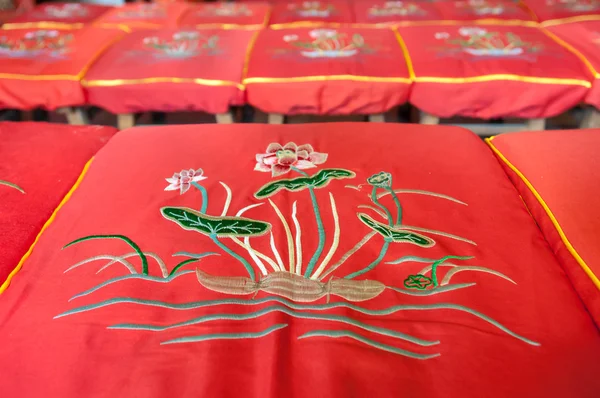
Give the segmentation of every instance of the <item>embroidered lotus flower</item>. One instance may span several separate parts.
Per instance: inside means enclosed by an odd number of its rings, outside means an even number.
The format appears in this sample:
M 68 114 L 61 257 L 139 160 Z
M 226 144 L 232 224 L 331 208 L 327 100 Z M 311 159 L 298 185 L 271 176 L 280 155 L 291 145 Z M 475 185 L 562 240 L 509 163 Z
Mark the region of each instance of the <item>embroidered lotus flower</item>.
M 446 32 L 439 32 L 435 33 L 435 38 L 439 40 L 445 39 L 449 38 L 450 35 Z
M 283 146 L 277 143 L 272 143 L 268 146 L 265 154 L 257 154 L 256 159 L 257 163 L 255 167 L 255 171 L 267 172 L 271 172 L 273 177 L 276 177 L 288 173 L 292 168 L 303 169 L 313 168 L 320 164 L 324 163 L 327 159 L 328 154 L 316 152 L 310 144 L 306 144 L 298 146 L 295 143 L 291 142 Z
M 199 38 L 199 33 L 197 32 L 193 32 L 189 31 L 191 32 L 179 32 L 172 35 L 173 39 L 178 40 L 194 40 Z
M 283 38 L 283 39 L 285 42 L 289 42 L 298 40 L 298 35 L 292 34 L 290 35 L 285 35 Z
M 174 173 L 171 178 L 166 178 L 166 181 L 170 184 L 164 189 L 165 191 L 180 190 L 180 194 L 186 193 L 189 189 L 192 183 L 195 182 L 201 181 L 207 178 L 203 176 L 203 170 L 201 169 L 196 170 L 192 169 L 187 170 L 183 170 L 177 173 Z
M 392 176 L 390 173 L 386 172 L 380 172 L 380 173 L 370 176 L 367 180 L 367 182 L 371 185 L 382 188 L 389 187 L 391 186 L 392 180 Z
M 400 8 L 403 6 L 403 2 L 401 1 L 388 1 L 384 3 L 385 8 Z
M 459 34 L 462 36 L 482 36 L 486 34 L 488 32 L 484 29 L 480 28 L 469 28 L 463 27 L 459 29 Z
M 318 39 L 332 38 L 336 37 L 338 33 L 336 30 L 330 29 L 314 29 L 309 32 L 310 37 L 315 39 L 320 38 Z
M 53 38 L 57 37 L 59 34 L 59 32 L 55 30 L 37 30 L 39 31 L 34 31 L 26 33 L 24 37 L 26 38 L 24 39 L 30 39 Z

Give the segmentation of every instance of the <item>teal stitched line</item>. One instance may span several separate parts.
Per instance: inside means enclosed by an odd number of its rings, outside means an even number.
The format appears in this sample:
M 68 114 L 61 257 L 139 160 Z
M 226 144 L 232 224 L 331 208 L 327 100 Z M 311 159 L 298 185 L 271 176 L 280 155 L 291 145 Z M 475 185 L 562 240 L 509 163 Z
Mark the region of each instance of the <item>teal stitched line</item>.
M 434 288 L 439 286 L 437 278 L 437 267 L 441 264 L 447 260 L 451 259 L 464 260 L 468 260 L 474 258 L 473 256 L 459 256 L 449 255 L 443 257 L 432 264 L 432 280 L 434 284 Z
M 211 334 L 180 338 L 164 341 L 159 344 L 164 345 L 182 343 L 202 342 L 203 341 L 217 340 L 246 339 L 254 339 L 263 337 L 288 326 L 287 324 L 277 324 L 260 332 L 230 333 Z
M 195 187 L 201 192 L 202 196 L 202 206 L 200 210 L 200 213 L 205 214 L 207 209 L 208 203 L 208 195 L 206 189 L 195 181 L 192 181 L 191 184 Z
M 300 305 L 285 299 L 277 297 L 268 297 L 254 300 L 236 299 L 208 300 L 189 303 L 181 303 L 175 304 L 152 300 L 147 300 L 131 298 L 114 298 L 95 304 L 88 305 L 72 309 L 54 317 L 54 319 L 85 312 L 112 305 L 126 303 L 142 305 L 178 310 L 188 310 L 214 306 L 219 305 L 232 305 L 253 306 L 271 302 L 276 302 L 297 310 L 307 310 L 324 311 L 337 308 L 346 308 L 366 315 L 377 316 L 384 316 L 393 314 L 398 311 L 415 310 L 425 310 L 450 309 L 468 313 L 489 323 L 510 335 L 529 344 L 536 346 L 540 345 L 539 343 L 532 341 L 513 332 L 488 316 L 466 307 L 459 305 L 447 303 L 416 305 L 398 305 L 379 310 L 371 310 L 352 304 L 344 302 L 340 302 L 317 305 Z
M 198 259 L 209 256 L 214 255 L 220 256 L 220 254 L 215 252 L 207 252 L 198 254 L 184 251 L 180 251 L 182 252 L 177 252 L 172 255 L 173 257 L 178 256 L 184 256 L 193 258 Z
M 127 237 L 123 235 L 91 235 L 89 236 L 83 237 L 75 240 L 65 245 L 63 249 L 84 241 L 96 239 L 118 239 L 126 242 L 129 246 L 133 248 L 140 258 L 142 263 L 142 274 L 148 275 L 148 262 L 146 257 L 140 248 L 137 244 Z
M 394 226 L 392 216 L 390 212 L 384 205 L 380 203 L 377 197 L 376 190 L 377 192 L 377 187 L 373 185 L 371 196 L 372 201 L 381 209 L 386 213 L 388 220 L 389 226 L 392 227 Z
M 324 249 L 326 236 L 318 203 L 314 189 L 311 185 L 308 187 L 311 198 L 313 208 L 317 225 L 318 233 L 318 246 L 315 252 L 311 258 L 306 268 L 304 276 L 308 278 L 312 275 L 314 268 Z M 292 166 L 291 169 L 306 177 L 310 177 L 307 173 L 300 170 Z
M 435 354 L 420 354 L 408 351 L 391 346 L 379 343 L 373 340 L 364 337 L 354 332 L 342 330 L 341 331 L 331 330 L 317 330 L 308 332 L 297 338 L 302 339 L 313 337 L 321 337 L 338 338 L 347 337 L 356 340 L 374 348 L 400 355 L 416 359 L 425 360 L 440 356 L 439 352 Z
M 436 261 L 438 259 L 433 259 L 420 257 L 416 256 L 405 256 L 395 260 L 384 263 L 387 264 L 391 264 L 395 265 L 400 264 L 406 262 L 413 262 L 428 263 L 432 263 Z
M 255 275 L 254 270 L 250 264 L 242 257 L 230 249 L 221 242 L 219 241 L 218 237 L 214 234 L 209 234 L 210 238 L 212 239 L 214 243 L 227 253 L 236 259 L 241 262 L 247 271 L 252 281 L 255 281 Z
M 180 276 L 185 274 L 194 273 L 194 271 L 185 271 L 181 272 L 167 277 L 168 278 L 156 277 L 145 275 L 136 274 L 117 277 L 108 280 L 90 289 L 71 297 L 68 301 L 71 301 L 77 298 L 85 296 L 90 294 L 104 287 L 120 281 L 132 279 L 139 279 L 147 281 L 162 283 L 168 283 Z
M 199 261 L 199 259 L 195 258 L 190 258 L 192 259 L 188 259 L 181 262 L 174 267 L 169 274 L 169 277 L 173 276 L 179 269 L 188 264 L 191 263 Z
M 404 294 L 414 296 L 428 296 L 437 294 L 469 287 L 476 285 L 476 283 L 466 283 L 460 284 L 448 285 L 433 289 L 425 290 L 409 290 L 393 287 L 387 286 L 388 289 Z
M 390 242 L 389 241 L 385 241 L 384 245 L 382 247 L 379 255 L 376 260 L 375 260 L 370 264 L 366 267 L 360 270 L 348 275 L 343 278 L 347 279 L 352 279 L 365 273 L 375 268 L 383 259 L 387 251 L 390 244 Z
M 402 221 L 403 212 L 401 204 L 399 200 L 399 199 L 394 191 L 391 187 L 387 187 L 388 192 L 391 194 L 396 206 L 397 210 L 396 226 L 397 225 L 401 225 Z
M 297 312 L 285 307 L 274 305 L 251 313 L 239 314 L 213 314 L 195 318 L 191 320 L 164 326 L 160 326 L 139 324 L 120 324 L 109 326 L 108 329 L 142 330 L 155 331 L 161 331 L 218 320 L 235 320 L 237 321 L 255 319 L 273 312 L 281 312 L 297 318 L 304 319 L 339 322 L 347 324 L 375 333 L 386 336 L 398 338 L 422 346 L 429 346 L 439 344 L 439 341 L 431 341 L 418 338 L 407 334 L 394 331 L 389 329 L 372 326 L 352 319 L 347 317 L 336 315 L 326 315 Z

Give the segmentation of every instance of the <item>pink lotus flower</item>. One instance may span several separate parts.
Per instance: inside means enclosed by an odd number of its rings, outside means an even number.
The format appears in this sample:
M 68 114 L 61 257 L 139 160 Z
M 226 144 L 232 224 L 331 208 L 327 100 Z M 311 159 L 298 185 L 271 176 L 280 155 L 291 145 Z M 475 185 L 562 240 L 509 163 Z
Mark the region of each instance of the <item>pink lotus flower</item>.
M 192 183 L 193 182 L 197 182 L 208 178 L 203 176 L 203 170 L 201 169 L 196 170 L 191 169 L 187 170 L 183 170 L 178 173 L 174 173 L 173 177 L 165 179 L 170 184 L 164 189 L 165 191 L 180 190 L 180 194 L 183 194 L 188 191 Z
M 273 177 L 276 177 L 288 173 L 292 168 L 303 169 L 313 168 L 317 165 L 326 162 L 328 154 L 316 152 L 310 144 L 306 144 L 298 146 L 295 143 L 291 142 L 283 146 L 277 143 L 272 143 L 268 146 L 265 154 L 257 154 L 256 159 L 257 163 L 255 167 L 255 171 L 267 172 L 271 172 Z

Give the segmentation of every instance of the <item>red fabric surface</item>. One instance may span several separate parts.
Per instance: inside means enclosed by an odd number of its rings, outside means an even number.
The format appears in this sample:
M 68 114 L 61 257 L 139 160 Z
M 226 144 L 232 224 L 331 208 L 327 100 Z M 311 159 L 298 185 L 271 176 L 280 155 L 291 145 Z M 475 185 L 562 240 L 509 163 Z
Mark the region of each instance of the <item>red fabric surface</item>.
M 344 0 L 326 1 L 306 1 L 274 2 L 270 20 L 270 24 L 274 25 L 277 24 L 300 23 L 304 22 L 319 23 L 353 23 L 354 19 L 351 6 L 349 2 Z
M 271 8 L 268 2 L 247 2 L 242 4 L 234 3 L 220 3 L 215 3 L 201 4 L 190 6 L 187 10 L 181 17 L 179 21 L 179 26 L 187 26 L 210 25 L 216 24 L 219 25 L 264 25 L 268 17 Z
M 173 28 L 177 26 L 180 18 L 189 6 L 187 3 L 150 3 L 138 2 L 136 3 L 129 3 L 122 6 L 113 8 L 95 21 L 96 25 L 104 27 L 124 28 L 130 31 L 132 30 L 154 28 Z
M 564 24 L 547 27 L 548 29 L 581 53 L 584 58 L 588 61 L 596 77 L 593 81 L 593 85 L 585 98 L 585 102 L 594 106 L 600 109 L 600 86 L 598 79 L 600 76 L 597 71 L 600 70 L 600 55 L 598 50 L 600 49 L 600 21 L 583 21 L 581 22 Z
M 242 74 L 247 47 L 255 32 L 245 30 L 183 29 L 162 29 L 133 32 L 106 51 L 90 69 L 86 75 L 84 84 L 88 103 L 107 109 L 114 113 L 141 112 L 151 110 L 162 111 L 199 110 L 211 113 L 221 113 L 227 111 L 230 105 L 243 104 L 243 92 L 236 84 L 241 84 Z M 204 79 L 208 81 L 193 83 L 192 79 Z M 158 81 L 151 79 L 164 79 Z M 93 84 L 105 84 L 99 86 Z
M 267 30 L 260 33 L 250 57 L 246 84 L 249 103 L 267 112 L 291 114 L 311 113 L 316 114 L 358 114 L 379 113 L 406 102 L 409 89 L 408 74 L 402 51 L 393 32 L 386 29 L 339 28 L 335 29 L 295 28 L 297 29 Z M 353 41 L 355 37 L 365 45 L 355 45 Z M 400 79 L 391 81 L 376 81 L 377 78 L 390 79 Z M 320 34 L 332 36 L 319 38 Z
M 59 107 L 84 104 L 84 95 L 79 80 L 83 72 L 104 49 L 122 35 L 122 32 L 90 28 L 80 30 L 76 29 L 15 29 L 5 30 L 0 33 L 0 42 L 5 45 L 0 51 L 0 108 L 30 109 L 40 107 L 51 110 Z
M 366 23 L 370 24 L 381 23 L 406 23 L 433 20 L 454 20 L 463 21 L 481 19 L 524 20 L 532 20 L 532 14 L 522 6 L 515 2 L 499 0 L 442 1 L 430 2 L 414 1 L 356 0 L 353 4 L 357 23 Z
M 579 58 L 538 29 L 518 26 L 487 25 L 483 26 L 451 26 L 436 25 L 430 26 L 399 27 L 398 30 L 405 42 L 409 52 L 416 77 L 411 94 L 410 101 L 418 108 L 435 115 L 443 117 L 458 115 L 482 118 L 489 118 L 510 116 L 528 118 L 553 116 L 563 112 L 581 102 L 587 93 L 592 77 L 591 72 Z M 544 81 L 543 78 L 576 80 Z
M 72 3 L 45 3 L 37 6 L 28 12 L 18 16 L 8 22 L 13 23 L 55 22 L 68 24 L 83 23 L 91 23 L 113 7 L 92 4 Z
M 600 11 L 600 1 L 596 0 L 524 0 L 524 2 L 535 14 L 540 21 L 544 21 L 581 16 L 596 16 Z
M 18 185 L 25 193 L 11 187 L 0 184 L 0 268 L 0 286 L 4 282 L 9 273 L 14 269 L 54 210 L 76 181 L 86 163 L 108 140 L 117 131 L 113 128 L 92 126 L 76 127 L 42 123 L 22 123 L 1 122 L 0 127 L 0 180 Z
M 596 278 L 600 278 L 600 248 L 597 243 L 600 226 L 600 210 L 597 203 L 600 162 L 595 155 L 600 143 L 600 130 L 576 130 L 570 131 L 529 132 L 512 135 L 503 135 L 495 138 L 492 143 L 529 181 L 550 209 L 568 240 Z M 569 251 L 542 205 L 529 188 L 517 174 L 510 170 L 509 174 L 532 213 L 554 252 L 561 262 L 567 274 L 598 325 L 600 325 L 600 290 Z
M 353 124 L 144 127 L 121 132 L 98 154 L 81 185 L 40 240 L 28 261 L 0 300 L 3 390 L 8 396 L 91 397 L 142 396 L 149 398 L 179 396 L 224 397 L 241 395 L 260 398 L 293 396 L 358 397 L 465 397 L 505 397 L 509 396 L 596 397 L 600 384 L 597 376 L 600 354 L 600 335 L 577 295 L 506 175 L 487 147 L 474 135 L 462 129 L 398 125 Z M 314 160 L 316 168 L 302 170 L 311 175 L 328 168 L 351 170 L 356 178 L 331 181 L 314 192 L 326 233 L 324 257 L 335 240 L 332 197 L 339 213 L 340 239 L 330 266 L 372 230 L 356 218 L 362 212 L 377 220 L 385 220 L 374 211 L 357 206 L 371 204 L 368 178 L 382 171 L 391 172 L 392 182 L 379 173 L 371 184 L 390 184 L 395 189 L 424 190 L 450 196 L 467 204 L 416 193 L 398 193 L 403 209 L 402 224 L 437 230 L 474 240 L 478 245 L 423 232 L 437 241 L 430 249 L 407 243 L 392 243 L 379 266 L 354 280 L 373 280 L 402 289 L 403 281 L 427 265 L 413 262 L 386 264 L 405 256 L 440 258 L 449 254 L 476 257 L 452 263 L 483 266 L 510 277 L 517 284 L 485 272 L 462 272 L 453 276 L 449 284 L 477 283 L 470 287 L 423 296 L 403 294 L 387 289 L 371 300 L 353 303 L 363 312 L 342 307 L 349 301 L 333 294 L 314 301 L 276 304 L 277 295 L 263 291 L 239 296 L 216 292 L 200 285 L 194 273 L 184 274 L 164 284 L 131 276 L 69 301 L 74 295 L 129 272 L 120 262 L 96 273 L 109 259 L 84 264 L 65 273 L 70 266 L 96 255 L 120 256 L 132 251 L 122 240 L 92 239 L 61 249 L 67 243 L 90 234 L 120 234 L 131 238 L 142 250 L 161 257 L 170 271 L 183 257 L 171 257 L 179 251 L 219 253 L 182 267 L 180 273 L 197 269 L 213 275 L 245 277 L 244 267 L 200 232 L 185 230 L 159 213 L 162 206 L 201 207 L 201 193 L 193 187 L 181 197 L 178 191 L 163 191 L 174 171 L 203 168 L 201 184 L 208 192 L 208 214 L 221 215 L 227 196 L 222 181 L 232 189 L 230 216 L 249 205 L 264 203 L 245 212 L 243 216 L 271 223 L 275 243 L 286 267 L 289 258 L 285 230 L 269 201 L 252 198 L 260 187 L 275 180 L 300 177 L 296 171 L 278 178 L 253 169 L 270 142 L 312 144 L 312 148 L 278 153 L 285 169 L 284 158 L 303 168 L 297 157 Z M 303 270 L 317 247 L 318 233 L 308 190 L 281 191 L 269 197 L 286 219 L 294 236 L 293 207 L 302 231 Z M 377 234 L 335 271 L 333 282 L 370 264 L 379 256 L 385 240 Z M 510 335 L 472 314 L 452 309 L 400 310 L 388 315 L 368 315 L 368 311 L 400 305 L 432 305 L 454 304 L 478 310 L 539 347 Z M 389 352 L 350 338 L 305 337 L 318 329 L 329 333 L 349 331 L 375 342 L 417 353 L 442 355 L 422 361 Z M 178 310 L 145 304 L 119 303 L 52 319 L 66 311 L 120 297 L 194 306 Z M 262 337 L 161 344 L 176 338 L 262 331 L 275 325 L 282 328 Z M 169 325 L 201 317 L 211 313 L 218 319 L 159 331 L 112 328 L 118 324 Z M 424 347 L 389 335 L 391 330 L 439 343 Z M 250 238 L 253 248 L 274 259 L 267 236 Z M 322 319 L 335 315 L 344 322 L 359 322 L 385 329 L 387 336 L 345 323 Z M 253 264 L 250 257 L 228 237 L 220 237 L 224 245 Z M 148 257 L 149 275 L 165 281 L 155 259 Z M 396 216 L 395 204 L 388 194 L 379 201 Z M 220 319 L 222 313 L 250 316 L 245 320 Z M 237 298 L 245 305 L 204 302 Z M 135 256 L 127 258 L 139 273 L 142 263 Z M 439 267 L 440 278 L 452 268 Z

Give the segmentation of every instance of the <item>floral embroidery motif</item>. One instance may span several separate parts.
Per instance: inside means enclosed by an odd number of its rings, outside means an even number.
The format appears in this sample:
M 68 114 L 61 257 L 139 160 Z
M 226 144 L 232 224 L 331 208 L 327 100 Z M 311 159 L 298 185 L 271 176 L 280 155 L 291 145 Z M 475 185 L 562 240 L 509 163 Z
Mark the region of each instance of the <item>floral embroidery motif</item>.
M 204 52 L 208 55 L 213 55 L 218 53 L 218 43 L 219 37 L 215 35 L 206 37 L 195 31 L 183 31 L 172 34 L 171 39 L 164 39 L 154 36 L 144 38 L 143 41 L 145 47 L 153 52 L 156 58 L 187 58 L 192 57 Z
M 138 3 L 134 5 L 129 5 L 115 13 L 110 17 L 113 19 L 153 19 L 158 18 L 162 19 L 167 17 L 167 10 L 163 4 L 153 3 Z
M 202 205 L 200 211 L 184 207 L 167 206 L 159 209 L 165 219 L 183 229 L 210 239 L 221 252 L 192 253 L 183 251 L 173 255 L 188 257 L 169 270 L 163 260 L 155 254 L 145 251 L 131 239 L 122 235 L 95 235 L 79 238 L 67 244 L 65 248 L 92 240 L 109 239 L 121 241 L 134 251 L 123 255 L 101 255 L 86 259 L 71 266 L 65 272 L 99 260 L 110 260 L 99 272 L 114 264 L 119 264 L 129 271 L 128 275 L 113 278 L 74 296 L 71 300 L 91 295 L 109 285 L 117 284 L 124 280 L 137 280 L 141 283 L 167 284 L 177 278 L 193 274 L 202 288 L 233 297 L 187 303 L 173 303 L 133 298 L 119 297 L 74 308 L 56 316 L 60 318 L 109 306 L 123 303 L 177 310 L 200 310 L 206 307 L 213 309 L 209 314 L 191 316 L 189 320 L 160 324 L 112 324 L 108 329 L 165 331 L 175 328 L 218 320 L 250 321 L 274 312 L 305 320 L 308 324 L 313 320 L 351 326 L 370 334 L 370 338 L 349 330 L 312 330 L 300 336 L 298 340 L 312 337 L 349 338 L 373 348 L 420 360 L 431 359 L 441 354 L 415 352 L 421 347 L 438 345 L 439 341 L 427 340 L 391 329 L 372 326 L 366 316 L 362 322 L 345 315 L 329 314 L 328 310 L 338 308 L 355 311 L 370 316 L 385 316 L 405 310 L 439 311 L 448 310 L 466 313 L 526 344 L 540 346 L 536 342 L 518 334 L 491 318 L 466 306 L 449 303 L 395 305 L 377 311 L 355 304 L 375 299 L 386 290 L 417 297 L 441 294 L 471 287 L 476 283 L 451 283 L 452 276 L 459 272 L 483 272 L 516 283 L 501 272 L 477 265 L 459 265 L 454 262 L 472 260 L 472 256 L 449 255 L 436 259 L 407 255 L 384 264 L 425 263 L 426 267 L 416 274 L 405 271 L 404 287 L 395 287 L 374 279 L 355 280 L 382 264 L 390 245 L 402 244 L 408 252 L 412 247 L 427 248 L 437 244 L 435 239 L 450 239 L 470 245 L 477 245 L 473 241 L 450 233 L 404 224 L 404 210 L 398 196 L 406 193 L 424 195 L 466 206 L 467 204 L 449 196 L 433 192 L 395 188 L 392 174 L 383 170 L 368 177 L 365 184 L 350 187 L 360 192 L 365 185 L 370 188 L 371 205 L 357 206 L 374 213 L 357 213 L 366 234 L 355 246 L 340 257 L 335 255 L 342 238 L 336 201 L 332 192 L 327 193 L 334 225 L 329 249 L 325 252 L 329 231 L 325 230 L 320 205 L 315 192 L 340 179 L 356 179 L 356 173 L 343 169 L 321 169 L 311 176 L 302 169 L 314 168 L 327 162 L 327 154 L 315 151 L 310 144 L 300 145 L 271 143 L 267 148 L 267 153 L 256 155 L 257 171 L 271 172 L 273 178 L 293 171 L 299 176 L 287 179 L 274 179 L 261 187 L 253 196 L 259 200 L 266 199 L 279 220 L 287 255 L 285 261 L 281 256 L 271 223 L 243 215 L 266 202 L 253 203 L 241 209 L 233 216 L 227 216 L 232 200 L 232 191 L 225 183 L 219 182 L 228 194 L 220 216 L 208 214 L 208 191 L 199 183 L 205 179 L 201 169 L 185 169 L 166 179 L 169 184 L 167 190 L 179 190 L 180 194 L 188 192 L 191 184 L 202 192 Z M 302 227 L 297 216 L 297 201 L 293 202 L 291 216 L 293 231 L 283 213 L 271 198 L 281 193 L 295 194 L 308 191 L 317 227 L 318 244 L 310 258 L 306 258 L 302 248 Z M 243 266 L 248 276 L 215 276 L 197 267 L 191 271 L 187 265 L 223 253 Z M 258 332 L 192 335 L 162 340 L 161 344 L 196 343 L 220 338 L 237 339 L 262 337 L 287 326 L 277 324 Z M 372 239 L 381 244 L 378 256 L 368 264 L 363 257 L 352 264 L 352 257 Z M 382 335 L 405 341 L 416 346 L 411 351 L 378 342 L 376 338 Z M 262 238 L 270 240 L 271 256 L 253 247 L 251 241 Z M 214 312 L 223 307 L 265 305 L 256 311 L 233 311 Z M 150 260 L 154 260 L 162 276 L 151 276 Z M 359 269 L 340 277 L 338 272 L 344 268 Z M 231 242 L 240 248 L 244 255 L 231 249 L 225 242 Z M 441 268 L 450 269 L 442 275 Z M 315 303 L 325 298 L 327 303 Z M 261 292 L 265 297 L 254 298 Z
M 534 55 L 540 53 L 543 49 L 542 45 L 528 42 L 521 39 L 518 35 L 511 32 L 489 32 L 485 29 L 477 27 L 461 27 L 458 32 L 460 37 L 452 37 L 448 32 L 439 32 L 435 33 L 436 40 L 444 40 L 451 48 L 444 48 L 439 55 L 450 56 L 464 54 L 479 58 L 518 57 L 529 55 Z
M 547 0 L 546 3 L 549 6 L 554 6 L 573 12 L 588 12 L 600 10 L 600 0 Z
M 337 13 L 336 8 L 332 4 L 319 2 L 320 1 L 305 1 L 301 3 L 294 3 L 288 4 L 288 9 L 296 15 L 300 17 L 307 18 L 326 18 Z
M 255 167 L 255 171 L 271 172 L 273 177 L 276 177 L 288 173 L 295 167 L 302 170 L 317 167 L 315 166 L 325 162 L 327 158 L 327 154 L 315 152 L 312 146 L 308 144 L 297 146 L 295 143 L 291 142 L 283 146 L 277 143 L 273 143 L 268 146 L 265 154 L 257 154 L 256 159 L 257 163 Z
M 515 8 L 507 8 L 506 2 L 493 0 L 470 0 L 466 1 L 462 1 L 454 2 L 455 7 L 466 14 L 481 16 L 497 16 L 514 12 Z
M 240 17 L 249 16 L 253 15 L 253 11 L 244 4 L 234 3 L 219 3 L 214 5 L 210 4 L 205 6 L 195 14 L 197 15 L 202 16 L 235 17 Z
M 83 17 L 88 15 L 88 11 L 86 7 L 81 4 L 75 3 L 68 3 L 66 4 L 54 5 L 50 5 L 44 8 L 42 12 L 47 16 L 57 19 L 66 19 L 79 17 Z M 41 14 L 40 12 L 36 12 L 36 14 Z
M 333 29 L 314 29 L 309 32 L 309 41 L 300 40 L 299 35 L 284 35 L 283 40 L 292 46 L 300 49 L 300 53 L 303 57 L 310 58 L 343 58 L 355 56 L 360 52 L 374 52 L 374 50 L 367 45 L 362 35 L 358 34 L 354 34 L 350 37 L 345 33 L 341 33 Z
M 0 186 L 6 186 L 15 189 L 24 194 L 25 192 L 22 188 L 15 184 L 8 181 L 2 180 L 0 180 Z
M 369 8 L 368 13 L 369 17 L 378 17 L 401 16 L 422 16 L 428 13 L 423 9 L 416 3 L 412 2 L 398 1 L 387 1 L 381 5 L 376 4 Z
M 43 55 L 55 58 L 60 58 L 70 51 L 67 44 L 73 40 L 72 34 L 64 34 L 56 30 L 37 30 L 26 33 L 22 37 L 17 39 L 4 36 L 0 36 L 0 56 L 4 56 L 14 58 L 29 58 Z

